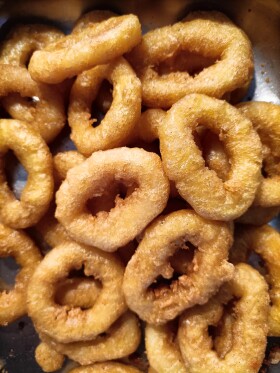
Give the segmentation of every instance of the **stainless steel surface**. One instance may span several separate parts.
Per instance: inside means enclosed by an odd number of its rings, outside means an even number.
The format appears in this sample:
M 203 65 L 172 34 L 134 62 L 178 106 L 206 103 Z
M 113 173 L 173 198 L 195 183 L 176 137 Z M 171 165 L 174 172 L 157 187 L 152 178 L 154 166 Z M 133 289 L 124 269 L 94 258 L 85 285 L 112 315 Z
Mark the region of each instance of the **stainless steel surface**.
M 191 0 L 121 0 L 101 1 L 79 0 L 36 0 L 10 1 L 0 1 L 0 25 L 4 25 L 0 31 L 0 39 L 4 36 L 8 28 L 19 21 L 41 21 L 55 23 L 66 32 L 70 30 L 73 23 L 81 14 L 88 10 L 95 9 L 110 9 L 120 14 L 133 12 L 138 15 L 142 23 L 144 32 L 150 29 L 172 23 L 182 18 L 191 10 L 209 10 L 213 9 L 222 11 L 226 14 L 247 33 L 253 43 L 255 60 L 255 75 L 247 99 L 268 101 L 280 104 L 280 0 L 211 0 L 207 1 Z M 34 360 L 34 349 L 39 341 L 29 319 L 26 317 L 5 328 L 0 328 L 0 372 L 11 373 L 38 373 L 42 372 Z M 25 180 L 25 175 L 21 167 L 17 166 L 16 178 L 13 186 L 17 192 L 21 190 Z M 0 261 L 0 276 L 9 269 L 14 268 L 14 264 L 10 261 Z M 280 372 L 280 365 L 275 365 L 264 371 L 272 373 Z M 280 346 L 280 339 L 270 339 L 270 344 Z M 274 225 L 279 228 L 279 221 L 274 221 Z M 64 143 L 65 148 L 72 145 Z M 12 277 L 4 280 L 12 281 Z

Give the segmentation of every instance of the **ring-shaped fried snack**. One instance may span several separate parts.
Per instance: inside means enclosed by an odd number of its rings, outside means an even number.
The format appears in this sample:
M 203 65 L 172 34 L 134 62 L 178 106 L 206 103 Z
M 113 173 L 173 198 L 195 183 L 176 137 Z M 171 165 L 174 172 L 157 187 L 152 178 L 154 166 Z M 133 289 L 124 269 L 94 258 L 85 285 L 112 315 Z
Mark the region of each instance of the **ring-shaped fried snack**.
M 36 224 L 47 210 L 53 195 L 53 187 L 52 158 L 49 149 L 39 134 L 27 123 L 15 120 L 3 119 L 0 122 L 0 215 L 2 222 L 14 228 L 25 228 Z M 9 187 L 6 179 L 4 166 L 5 160 L 5 155 L 10 148 L 15 154 L 28 173 L 28 177 L 27 182 L 21 194 L 20 200 L 17 200 Z
M 105 64 L 129 51 L 141 41 L 141 26 L 137 16 L 130 14 L 116 17 L 112 17 L 99 23 L 89 23 L 88 26 L 82 29 L 78 32 L 68 35 L 58 41 L 39 51 L 34 52 L 29 63 L 29 70 L 33 79 L 47 83 L 53 84 L 61 82 L 67 78 L 70 78 L 92 68 L 97 65 Z
M 228 252 L 232 242 L 232 236 L 229 226 L 225 223 L 208 221 L 201 217 L 191 210 L 181 210 L 157 219 L 145 230 L 144 235 L 135 253 L 127 265 L 123 282 L 123 289 L 128 307 L 138 314 L 140 318 L 151 324 L 160 325 L 174 318 L 186 309 L 198 304 L 206 303 L 211 296 L 216 293 L 222 283 L 230 279 L 233 274 L 233 267 L 227 260 Z M 163 285 L 153 288 L 153 284 L 159 276 L 171 280 L 174 272 L 169 262 L 169 258 L 179 249 L 185 246 L 188 241 L 197 248 L 188 273 L 181 274 L 178 279 L 172 280 L 170 286 Z
M 254 202 L 254 206 L 269 207 L 280 207 L 280 161 L 279 163 L 280 155 L 280 105 L 264 102 L 247 102 L 237 105 L 239 111 L 251 121 L 261 140 L 263 151 L 263 169 L 266 176 L 262 176 L 260 185 L 257 192 Z
M 241 216 L 253 202 L 261 177 L 261 163 L 262 157 L 260 140 L 250 121 L 240 113 L 238 109 L 223 101 L 200 94 L 191 94 L 178 101 L 168 112 L 162 124 L 159 128 L 160 149 L 165 170 L 170 180 L 174 181 L 179 194 L 202 216 L 209 219 L 229 221 Z M 203 125 L 218 135 L 220 140 L 224 143 L 225 148 L 230 160 L 231 168 L 226 181 L 221 180 L 215 172 L 206 167 L 201 151 L 195 143 L 194 134 L 199 124 Z
M 130 66 L 123 57 L 109 64 L 98 66 L 79 75 L 72 87 L 68 112 L 68 118 L 71 129 L 71 138 L 75 144 L 79 152 L 86 156 L 90 155 L 97 150 L 104 150 L 125 145 L 135 126 L 140 116 L 141 110 L 141 85 L 139 80 Z M 113 86 L 113 100 L 111 106 L 97 127 L 92 126 L 96 119 L 91 118 L 92 103 L 95 99 L 97 95 L 102 82 L 106 78 Z
M 207 167 L 216 172 L 217 176 L 224 181 L 226 180 L 229 174 L 231 165 L 230 166 L 229 160 L 222 143 L 219 139 L 218 136 L 208 130 L 204 130 L 199 136 L 200 141 L 204 159 Z M 259 226 L 267 223 L 278 215 L 280 207 L 267 207 L 257 206 L 253 203 L 245 213 L 237 219 L 237 222 L 243 224 L 249 224 Z
M 234 263 L 241 261 L 245 261 L 246 262 L 252 250 L 262 258 L 264 265 L 268 272 L 265 278 L 270 286 L 269 291 L 270 299 L 269 316 L 268 320 L 269 328 L 268 334 L 271 336 L 280 336 L 280 234 L 274 229 L 267 225 L 260 227 L 248 227 L 239 229 L 236 235 L 233 247 L 231 249 L 230 259 Z
M 53 372 L 58 370 L 62 367 L 64 360 L 64 355 L 56 351 L 49 345 L 46 343 L 42 342 L 36 347 L 35 352 L 35 359 L 38 364 L 44 372 Z
M 224 299 L 219 299 L 219 295 L 210 300 L 206 305 L 195 307 L 185 312 L 181 318 L 178 333 L 178 339 L 182 355 L 189 372 L 194 373 L 203 373 L 207 372 L 216 373 L 258 373 L 265 355 L 267 329 L 268 299 L 267 284 L 259 273 L 248 265 L 242 263 L 237 265 L 234 277 L 229 283 L 223 285 L 223 291 L 234 298 L 237 298 L 234 308 L 234 320 L 232 326 L 232 339 L 230 347 L 224 357 L 220 357 L 217 351 L 213 347 L 213 341 L 208 332 L 210 326 L 217 326 L 223 315 L 224 309 Z
M 14 118 L 19 120 L 22 119 L 30 123 L 34 128 L 38 130 L 40 134 L 46 142 L 52 141 L 64 127 L 66 119 L 64 109 L 64 100 L 60 90 L 55 90 L 47 85 L 35 82 L 30 76 L 28 70 L 24 67 L 9 65 L 1 65 L 0 86 L 0 97 L 5 98 L 6 102 L 5 108 L 10 114 Z M 24 98 L 32 98 L 33 102 L 22 102 L 22 105 L 17 105 L 17 100 L 21 98 L 16 96 L 9 97 L 9 95 L 17 93 Z
M 132 240 L 163 210 L 166 205 L 169 193 L 169 182 L 163 171 L 160 159 L 157 155 L 137 148 L 118 148 L 109 150 L 96 152 L 81 164 L 71 169 L 56 195 L 57 208 L 55 215 L 67 232 L 74 240 L 97 247 L 105 251 L 112 252 L 123 246 Z M 89 199 L 102 195 L 109 185 L 119 181 L 127 187 L 127 194 L 124 199 L 116 198 L 115 207 L 108 211 L 100 211 L 94 216 L 86 209 L 86 204 Z M 133 218 L 134 224 L 130 223 Z
M 105 362 L 101 363 L 98 363 L 90 366 L 84 367 L 78 367 L 68 372 L 70 373 L 142 373 L 142 372 L 134 367 L 119 363 L 115 362 Z
M 99 362 L 123 358 L 133 353 L 137 348 L 141 339 L 141 334 L 138 319 L 133 313 L 127 312 L 118 319 L 106 332 L 92 340 L 84 341 L 83 340 L 70 343 L 59 343 L 55 340 L 39 333 L 42 340 L 46 342 L 56 351 L 65 355 L 82 365 L 87 365 Z
M 48 45 L 57 41 L 64 36 L 63 32 L 53 26 L 40 24 L 27 24 L 16 26 L 7 36 L 1 44 L 0 49 L 0 63 L 3 64 L 9 64 L 9 65 L 26 67 L 29 60 L 34 51 L 43 49 Z
M 82 15 L 76 22 L 73 28 L 72 33 L 77 33 L 85 29 L 90 25 L 88 24 L 96 24 L 104 21 L 105 20 L 109 19 L 109 18 L 118 16 L 117 14 L 107 10 L 93 10 Z
M 226 94 L 244 86 L 251 80 L 253 71 L 252 46 L 245 33 L 230 21 L 225 15 L 218 12 L 192 12 L 183 22 L 179 22 L 171 26 L 166 26 L 149 32 L 143 36 L 142 41 L 127 57 L 134 68 L 142 83 L 143 102 L 147 107 L 155 107 L 168 108 L 181 98 L 190 93 L 202 93 L 214 97 L 221 98 Z M 157 70 L 159 65 L 171 57 L 186 51 L 211 59 L 215 62 L 197 74 L 192 76 L 185 70 L 160 75 Z
M 280 211 L 280 207 L 266 207 L 256 206 L 253 204 L 243 215 L 236 220 L 237 223 L 244 224 L 259 226 L 266 224 L 272 220 L 272 219 L 276 218 Z
M 44 330 L 44 333 L 60 342 L 66 343 L 78 340 L 90 340 L 107 330 L 113 322 L 117 320 L 122 314 L 126 310 L 126 306 L 122 289 L 122 284 L 124 268 L 121 262 L 115 256 L 100 251 L 92 247 L 81 246 L 73 242 L 67 242 L 56 247 L 49 252 L 37 268 L 29 283 L 27 300 L 28 306 L 28 312 L 37 330 Z M 85 276 L 92 276 L 98 279 L 102 284 L 102 289 L 95 303 L 90 309 L 84 310 L 78 307 L 61 306 L 55 300 L 56 283 L 66 278 L 71 269 L 80 269 L 83 265 Z
M 187 373 L 188 371 L 185 365 L 180 351 L 179 346 L 174 336 L 172 328 L 173 326 L 169 324 L 158 326 L 147 324 L 145 330 L 145 342 L 146 352 L 150 366 L 149 373 L 152 373 L 152 368 L 154 372 L 161 373 L 171 372 L 182 373 Z
M 40 252 L 30 238 L 22 232 L 14 230 L 0 223 L 0 257 L 13 257 L 21 268 L 17 275 L 16 274 L 15 284 L 12 289 L 8 291 L 4 290 L 0 291 L 0 325 L 7 325 L 23 315 L 27 312 L 26 299 L 26 291 L 28 282 L 33 273 L 40 262 L 41 258 Z

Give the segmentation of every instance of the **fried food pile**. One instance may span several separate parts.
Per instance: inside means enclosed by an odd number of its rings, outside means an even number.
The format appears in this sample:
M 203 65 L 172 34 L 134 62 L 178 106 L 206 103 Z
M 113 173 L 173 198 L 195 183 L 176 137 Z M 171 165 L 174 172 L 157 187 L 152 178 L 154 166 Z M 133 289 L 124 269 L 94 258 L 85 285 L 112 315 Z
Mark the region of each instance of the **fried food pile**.
M 241 102 L 249 88 L 254 70 L 252 46 L 246 34 L 220 12 L 192 12 L 180 22 L 150 31 L 142 37 L 139 19 L 133 14 L 120 16 L 108 11 L 92 11 L 79 18 L 69 36 L 52 26 L 35 24 L 14 26 L 0 46 L 0 96 L 2 115 L 0 128 L 0 257 L 14 257 L 20 267 L 14 287 L 0 292 L 0 323 L 3 327 L 26 314 L 30 317 L 41 340 L 35 351 L 35 359 L 45 373 L 61 369 L 66 356 L 78 364 L 71 373 L 127 372 L 174 373 L 257 373 L 262 365 L 268 336 L 280 336 L 280 234 L 267 224 L 280 210 L 280 106 L 264 102 Z M 7 176 L 7 155 L 12 152 L 27 171 L 28 177 L 19 199 L 15 195 Z M 132 357 L 141 341 L 144 336 L 148 365 Z M 47 252 L 36 245 L 31 236 L 48 247 Z M 260 263 L 252 259 L 252 253 L 262 258 Z M 74 147 L 69 150 L 70 138 Z M 68 151 L 61 151 L 68 143 Z

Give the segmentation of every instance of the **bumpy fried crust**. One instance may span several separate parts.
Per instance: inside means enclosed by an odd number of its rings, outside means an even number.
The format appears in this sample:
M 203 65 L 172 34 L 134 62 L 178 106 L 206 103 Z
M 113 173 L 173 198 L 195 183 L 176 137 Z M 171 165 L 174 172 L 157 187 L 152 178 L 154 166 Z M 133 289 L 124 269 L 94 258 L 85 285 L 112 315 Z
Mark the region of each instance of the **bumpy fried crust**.
M 2 119 L 0 122 L 0 212 L 1 220 L 6 224 L 14 228 L 25 228 L 36 224 L 47 210 L 53 194 L 52 158 L 49 150 L 42 138 L 28 123 L 16 120 Z M 28 177 L 27 182 L 21 194 L 20 200 L 17 200 L 9 187 L 6 179 L 4 166 L 5 162 L 5 155 L 9 149 L 13 150 L 16 156 L 28 173 Z
M 123 288 L 128 306 L 144 320 L 152 324 L 162 324 L 169 320 L 173 319 L 184 310 L 197 304 L 204 304 L 216 292 L 221 284 L 231 278 L 233 273 L 233 266 L 227 262 L 228 251 L 232 241 L 232 237 L 228 224 L 208 221 L 198 216 L 194 211 L 186 210 L 181 210 L 155 220 L 146 230 L 136 252 L 126 267 L 123 284 Z M 183 247 L 188 240 L 197 248 L 188 272 L 182 275 L 169 286 L 162 286 L 153 290 L 149 287 L 155 282 L 159 275 L 167 279 L 172 279 L 173 271 L 168 259 L 179 249 Z
M 108 329 L 104 335 L 97 336 L 95 339 L 88 341 L 79 341 L 65 344 L 59 343 L 43 334 L 39 333 L 43 341 L 47 342 L 53 348 L 57 351 L 65 355 L 82 365 L 87 365 L 102 361 L 118 359 L 129 355 L 137 349 L 141 339 L 141 333 L 137 317 L 130 312 L 127 312 Z
M 193 12 L 183 21 L 170 26 L 166 26 L 149 32 L 142 38 L 142 42 L 132 51 L 128 57 L 136 71 L 142 83 L 143 97 L 144 104 L 150 107 L 168 108 L 181 98 L 190 93 L 200 93 L 219 98 L 247 84 L 252 79 L 253 65 L 252 48 L 249 40 L 245 34 L 238 28 L 224 15 L 218 12 Z M 176 71 L 161 75 L 157 70 L 158 66 L 166 60 L 180 54 L 182 50 L 208 58 L 214 62 L 193 77 L 186 71 Z
M 70 371 L 69 373 L 142 373 L 139 370 L 131 366 L 126 365 L 114 362 L 106 362 L 102 363 L 98 363 L 87 367 L 82 367 L 76 368 Z
M 263 168 L 267 176 L 262 176 L 261 183 L 258 189 L 254 202 L 254 206 L 271 207 L 280 207 L 280 166 L 279 162 L 280 154 L 280 106 L 271 103 L 263 102 L 248 102 L 237 105 L 241 113 L 250 119 L 261 140 L 263 148 Z
M 280 336 L 280 234 L 270 226 L 266 225 L 261 227 L 248 227 L 238 230 L 238 234 L 236 236 L 234 244 L 231 250 L 231 261 L 234 262 L 247 261 L 251 250 L 260 255 L 263 260 L 265 268 L 267 269 L 268 273 L 265 277 L 270 287 L 269 291 L 271 304 L 269 314 L 269 336 Z
M 231 347 L 224 357 L 220 357 L 217 352 L 213 348 L 213 341 L 208 333 L 208 326 L 217 326 L 223 314 L 225 298 L 216 296 L 205 305 L 194 308 L 185 312 L 181 318 L 178 334 L 178 339 L 182 355 L 184 359 L 189 371 L 193 373 L 203 373 L 207 372 L 220 373 L 226 373 L 230 372 L 241 373 L 257 373 L 263 361 L 266 346 L 267 326 L 268 304 L 269 303 L 266 283 L 260 274 L 248 265 L 242 263 L 237 265 L 234 277 L 231 281 L 223 286 L 223 290 L 226 296 L 231 295 L 236 299 L 236 303 L 234 307 L 234 320 Z
M 39 251 L 35 245 L 24 232 L 14 230 L 0 223 L 0 258 L 12 256 L 21 268 L 16 277 L 15 284 L 11 290 L 7 291 L 4 290 L 0 292 L 0 325 L 7 325 L 25 314 L 27 310 L 26 301 L 26 295 L 27 285 L 30 278 L 35 270 L 41 259 L 41 256 Z
M 253 128 L 251 122 L 236 109 L 224 101 L 198 94 L 193 94 L 185 97 L 172 106 L 159 129 L 160 147 L 164 167 L 169 178 L 174 181 L 180 194 L 200 215 L 210 219 L 219 220 L 232 220 L 242 215 L 253 202 L 261 177 L 260 169 L 262 157 L 260 140 Z M 200 150 L 195 143 L 194 134 L 198 124 L 202 124 L 216 133 L 223 142 L 231 163 L 231 170 L 225 182 L 219 178 L 216 172 L 205 167 L 205 163 Z
M 95 66 L 107 63 L 129 51 L 141 41 L 141 26 L 137 16 L 131 14 L 117 17 L 112 17 L 99 23 L 89 23 L 88 26 L 75 33 L 71 34 L 52 44 L 40 51 L 36 51 L 31 58 L 29 65 L 29 70 L 33 79 L 47 83 L 53 84 L 61 82 L 65 79 L 79 74 Z
M 5 98 L 6 96 L 5 108 L 14 119 L 24 120 L 30 123 L 40 134 L 46 142 L 49 142 L 55 138 L 64 126 L 66 119 L 64 109 L 64 100 L 60 90 L 55 90 L 47 85 L 35 82 L 30 76 L 28 70 L 24 67 L 9 65 L 1 65 L 0 86 L 0 97 Z M 17 105 L 16 101 L 21 98 L 13 95 L 9 100 L 7 96 L 16 93 L 25 98 L 33 98 L 37 100 L 36 103 L 26 101 L 22 99 L 20 105 Z
M 158 109 L 149 109 L 142 113 L 140 118 L 136 124 L 134 132 L 132 136 L 134 142 L 136 140 L 141 140 L 150 143 L 158 139 L 159 137 L 158 132 L 158 128 L 161 124 L 165 117 L 165 111 Z
M 72 33 L 78 33 L 83 30 L 87 28 L 90 24 L 96 24 L 108 19 L 112 17 L 116 17 L 118 15 L 117 14 L 107 10 L 93 10 L 95 11 L 88 12 L 80 17 L 75 24 L 73 28 Z
M 158 326 L 147 324 L 145 330 L 145 341 L 146 351 L 150 367 L 149 373 L 152 372 L 151 368 L 158 373 L 187 373 L 188 371 L 183 361 L 179 347 L 172 329 L 169 324 Z
M 58 303 L 62 305 L 73 307 L 79 307 L 85 309 L 92 307 L 100 294 L 102 288 L 101 284 L 97 281 L 92 279 L 82 278 L 76 277 L 78 278 L 70 278 L 63 281 L 62 283 L 58 284 L 57 289 L 55 294 L 55 298 Z
M 244 224 L 248 224 L 252 225 L 259 226 L 266 224 L 273 219 L 276 218 L 280 211 L 280 207 L 266 207 L 256 206 L 252 205 L 243 215 L 236 220 L 239 223 Z
M 141 85 L 139 80 L 130 66 L 125 59 L 122 57 L 106 65 L 97 66 L 90 70 L 84 72 L 78 76 L 71 90 L 68 118 L 71 129 L 71 138 L 75 144 L 79 152 L 87 156 L 98 150 L 103 150 L 126 145 L 127 141 L 133 130 L 140 116 L 141 110 Z M 98 94 L 99 89 L 104 79 L 107 79 L 113 86 L 113 100 L 111 106 L 97 127 L 92 126 L 96 119 L 91 117 L 92 104 Z
M 76 151 L 64 151 L 66 152 L 61 152 L 57 154 L 53 157 L 54 169 L 54 173 L 56 181 L 59 185 L 64 180 L 65 180 L 67 173 L 70 169 L 82 163 L 87 158 L 83 156 L 83 155 Z
M 44 372 L 52 372 L 58 370 L 62 367 L 64 360 L 64 356 L 58 352 L 56 351 L 46 343 L 43 342 L 39 344 L 35 350 L 35 359 L 38 364 Z
M 169 183 L 163 171 L 160 158 L 156 155 L 137 148 L 118 148 L 105 151 L 98 151 L 80 165 L 71 169 L 56 195 L 57 206 L 56 217 L 65 228 L 68 233 L 74 240 L 95 246 L 105 251 L 115 251 L 135 238 L 164 208 L 167 202 L 169 191 Z M 109 185 L 116 182 L 122 182 L 128 189 L 126 199 L 116 198 L 116 206 L 108 212 L 100 211 L 96 216 L 92 216 L 85 207 L 86 203 L 90 198 L 102 195 Z M 130 224 L 132 218 L 135 224 Z
M 100 251 L 92 247 L 81 246 L 73 242 L 67 242 L 51 250 L 45 257 L 38 267 L 29 283 L 28 290 L 28 313 L 37 329 L 42 330 L 46 334 L 60 342 L 66 343 L 78 340 L 90 340 L 99 334 L 105 332 L 110 326 L 126 310 L 126 306 L 121 288 L 124 269 L 120 261 L 112 255 Z M 71 269 L 78 269 L 84 266 L 84 272 L 86 276 L 92 276 L 99 280 L 102 284 L 102 289 L 95 303 L 90 309 L 84 310 L 77 307 L 61 306 L 55 300 L 56 284 L 65 279 Z
M 9 64 L 16 66 L 20 66 L 25 67 L 30 57 L 35 50 L 40 50 L 44 48 L 48 45 L 57 41 L 64 36 L 63 32 L 56 28 L 52 26 L 39 24 L 29 24 L 25 25 L 19 25 L 14 28 L 13 29 L 2 43 L 0 47 L 0 63 Z

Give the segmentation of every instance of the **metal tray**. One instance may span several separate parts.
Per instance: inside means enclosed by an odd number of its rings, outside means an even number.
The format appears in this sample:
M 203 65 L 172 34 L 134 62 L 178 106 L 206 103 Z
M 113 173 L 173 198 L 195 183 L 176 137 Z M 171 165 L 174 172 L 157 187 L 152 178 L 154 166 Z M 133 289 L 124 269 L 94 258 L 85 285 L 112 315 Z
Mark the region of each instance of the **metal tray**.
M 267 101 L 280 104 L 280 0 L 229 0 L 225 1 L 213 0 L 206 1 L 194 0 L 113 0 L 109 1 L 73 0 L 17 0 L 0 1 L 0 40 L 4 37 L 7 31 L 15 24 L 19 22 L 40 22 L 56 24 L 66 32 L 70 30 L 73 23 L 82 13 L 94 9 L 110 9 L 120 14 L 129 13 L 134 13 L 138 15 L 143 26 L 144 32 L 152 28 L 159 27 L 179 20 L 192 10 L 220 10 L 226 14 L 247 33 L 253 44 L 255 60 L 255 75 L 246 100 Z M 34 350 L 39 341 L 29 317 L 25 317 L 8 326 L 0 328 L 0 373 L 41 373 L 42 371 L 34 359 Z M 26 179 L 26 174 L 20 165 L 14 165 L 12 176 L 12 181 L 16 195 L 20 192 Z M 0 278 L 11 282 L 17 269 L 11 260 L 0 260 Z M 262 367 L 261 372 L 275 373 L 280 371 L 280 364 Z M 280 338 L 269 338 L 268 351 L 275 346 L 280 347 Z M 73 147 L 69 142 L 63 142 L 62 148 L 67 149 Z M 65 373 L 70 367 L 67 362 L 61 372 Z M 275 220 L 272 224 L 279 229 L 279 221 Z

